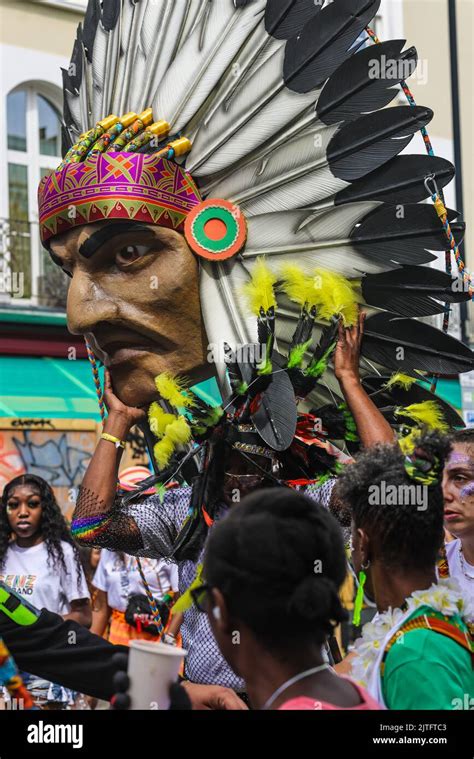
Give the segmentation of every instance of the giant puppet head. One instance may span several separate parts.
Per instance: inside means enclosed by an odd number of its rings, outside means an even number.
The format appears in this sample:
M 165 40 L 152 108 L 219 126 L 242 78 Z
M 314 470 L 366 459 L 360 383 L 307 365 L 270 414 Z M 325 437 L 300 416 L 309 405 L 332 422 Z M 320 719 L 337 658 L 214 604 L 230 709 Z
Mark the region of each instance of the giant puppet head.
M 432 156 L 397 156 L 433 115 L 427 107 L 386 107 L 416 65 L 416 50 L 394 40 L 362 50 L 353 46 L 377 11 L 379 0 L 338 0 L 325 7 L 310 0 L 90 0 L 83 27 L 79 29 L 69 70 L 64 75 L 66 155 L 60 167 L 40 183 L 39 196 L 41 236 L 56 263 L 72 278 L 68 300 L 69 330 L 85 334 L 99 358 L 110 368 L 118 395 L 128 404 L 145 405 L 156 397 L 155 376 L 164 370 L 196 380 L 217 371 L 222 390 L 227 386 L 224 341 L 234 349 L 261 340 L 279 352 L 278 366 L 289 365 L 304 375 L 322 341 L 331 346 L 323 329 L 342 311 L 337 296 L 348 286 L 373 314 L 366 322 L 363 359 L 391 369 L 448 373 L 472 369 L 472 355 L 466 347 L 428 325 L 409 318 L 442 312 L 442 301 L 464 299 L 462 288 L 452 289 L 449 276 L 424 266 L 446 247 L 443 229 L 432 207 L 417 204 L 429 195 L 428 175 L 441 187 L 453 177 L 453 166 Z M 309 383 L 319 402 L 338 389 L 329 371 L 317 386 Z M 260 327 L 241 292 L 255 275 L 261 280 L 252 304 Z M 331 308 L 316 294 L 321 288 L 335 292 Z M 269 303 L 265 295 L 265 276 L 275 287 L 275 302 Z M 344 276 L 344 286 L 329 278 L 323 272 Z M 451 226 L 458 240 L 464 227 L 455 221 Z M 264 255 L 268 271 L 257 270 Z
M 82 162 L 65 164 L 63 169 L 44 180 L 41 191 L 41 232 L 52 258 L 71 278 L 68 296 L 68 326 L 72 333 L 85 335 L 95 354 L 111 370 L 116 391 L 121 399 L 129 405 L 148 405 L 156 396 L 154 377 L 164 371 L 188 376 L 196 381 L 213 373 L 213 364 L 207 360 L 207 342 L 200 309 L 198 261 L 186 242 L 183 231 L 185 217 L 200 201 L 199 193 L 190 176 L 175 163 L 155 156 L 130 153 L 94 154 Z

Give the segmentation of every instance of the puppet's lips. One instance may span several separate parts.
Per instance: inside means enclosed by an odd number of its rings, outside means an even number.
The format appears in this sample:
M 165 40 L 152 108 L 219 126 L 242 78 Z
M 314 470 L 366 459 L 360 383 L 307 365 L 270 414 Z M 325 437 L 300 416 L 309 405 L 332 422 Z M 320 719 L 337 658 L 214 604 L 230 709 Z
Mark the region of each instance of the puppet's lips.
M 108 354 L 107 366 L 114 366 L 118 364 L 141 356 L 145 353 L 152 353 L 158 355 L 168 352 L 168 350 L 161 345 L 149 342 L 149 344 L 141 345 L 134 344 L 134 345 L 127 346 L 122 343 L 109 345 L 104 351 Z
M 172 341 L 160 335 L 149 337 L 131 330 L 121 330 L 109 335 L 95 333 L 96 340 L 100 348 L 108 357 L 107 366 L 112 366 L 137 357 L 146 353 L 151 353 L 160 355 L 174 349 L 175 345 Z

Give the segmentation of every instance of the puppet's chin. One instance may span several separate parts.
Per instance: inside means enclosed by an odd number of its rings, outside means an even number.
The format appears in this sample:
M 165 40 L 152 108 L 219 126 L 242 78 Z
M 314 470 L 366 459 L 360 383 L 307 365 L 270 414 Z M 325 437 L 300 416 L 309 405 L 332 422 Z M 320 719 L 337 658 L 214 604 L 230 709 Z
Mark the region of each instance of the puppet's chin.
M 110 369 L 114 391 L 118 398 L 127 406 L 140 407 L 147 407 L 152 402 L 158 400 L 158 395 L 155 383 L 156 376 L 163 372 L 168 372 L 174 376 L 178 375 L 187 378 L 192 385 L 214 376 L 214 365 L 208 362 L 202 363 L 201 356 L 198 362 L 196 356 L 171 355 L 167 356 L 158 356 L 152 353 L 142 352 L 138 355 L 131 355 L 119 363 L 112 362 Z

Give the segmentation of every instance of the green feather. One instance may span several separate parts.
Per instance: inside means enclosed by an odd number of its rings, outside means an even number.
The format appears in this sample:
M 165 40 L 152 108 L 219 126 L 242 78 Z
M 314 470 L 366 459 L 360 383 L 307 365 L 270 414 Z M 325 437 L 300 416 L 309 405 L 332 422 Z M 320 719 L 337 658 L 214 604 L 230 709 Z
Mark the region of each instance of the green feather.
M 311 343 L 311 339 L 304 343 L 296 345 L 290 350 L 288 359 L 287 368 L 299 368 L 304 358 L 305 354 Z
M 345 424 L 346 431 L 345 438 L 346 441 L 358 442 L 359 440 L 356 424 L 354 419 L 346 404 L 341 402 L 338 407 L 342 412 Z
M 271 356 L 272 350 L 273 336 L 271 333 L 267 338 L 266 345 L 265 358 L 263 362 L 257 367 L 259 375 L 267 375 L 271 374 L 272 370 L 272 365 Z
M 332 353 L 337 345 L 337 340 L 329 346 L 325 352 L 318 361 L 310 363 L 305 371 L 306 375 L 317 379 L 323 375 L 327 368 L 328 363 Z

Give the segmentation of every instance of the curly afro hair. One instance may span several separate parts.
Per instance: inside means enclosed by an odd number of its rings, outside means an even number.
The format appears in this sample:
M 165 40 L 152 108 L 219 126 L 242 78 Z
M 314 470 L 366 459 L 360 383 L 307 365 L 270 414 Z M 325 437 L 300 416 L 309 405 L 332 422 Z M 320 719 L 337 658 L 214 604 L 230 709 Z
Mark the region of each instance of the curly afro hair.
M 417 440 L 415 454 L 418 464 L 424 461 L 425 469 L 436 474 L 435 481 L 429 485 L 421 483 L 411 465 L 413 459 L 408 460 L 397 444 L 375 446 L 359 454 L 355 463 L 346 467 L 338 481 L 338 495 L 350 509 L 356 528 L 361 528 L 368 534 L 375 554 L 387 567 L 423 570 L 434 566 L 444 536 L 443 525 L 443 496 L 441 484 L 442 472 L 445 460 L 450 450 L 449 439 L 436 433 L 424 433 Z M 423 488 L 422 499 L 418 500 L 414 487 Z M 391 497 L 387 496 L 389 486 L 396 486 L 390 489 Z M 381 497 L 372 497 L 377 491 Z M 424 473 L 418 470 L 422 479 Z

